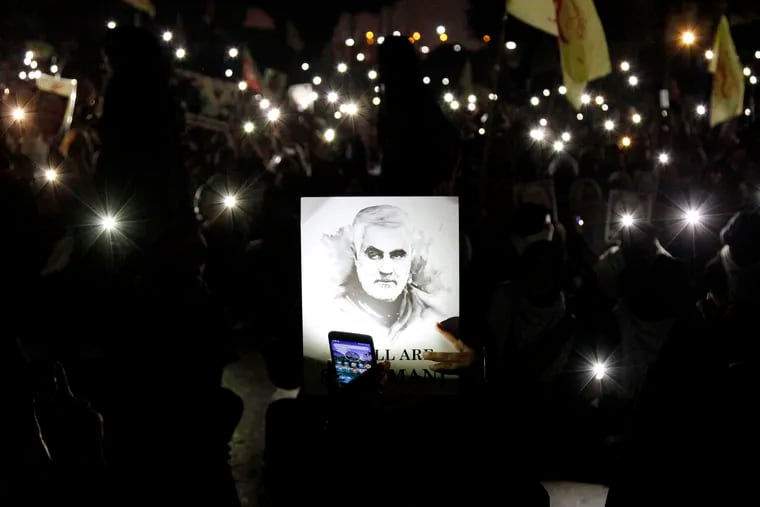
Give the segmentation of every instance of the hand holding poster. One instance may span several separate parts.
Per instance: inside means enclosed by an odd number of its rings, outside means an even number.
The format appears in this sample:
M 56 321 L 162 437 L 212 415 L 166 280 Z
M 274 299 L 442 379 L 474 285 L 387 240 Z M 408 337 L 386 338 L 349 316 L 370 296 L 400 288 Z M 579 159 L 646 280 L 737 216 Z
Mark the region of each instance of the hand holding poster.
M 411 386 L 441 384 L 446 377 L 430 368 L 434 363 L 423 359 L 424 352 L 459 352 L 451 340 L 437 327 L 437 323 L 459 314 L 459 272 L 458 205 L 454 197 L 334 197 L 330 198 L 303 198 L 301 211 L 304 386 L 307 392 L 324 391 L 321 374 L 330 358 L 327 335 L 332 331 L 366 334 L 373 338 L 378 361 L 390 361 L 391 367 L 390 384 Z

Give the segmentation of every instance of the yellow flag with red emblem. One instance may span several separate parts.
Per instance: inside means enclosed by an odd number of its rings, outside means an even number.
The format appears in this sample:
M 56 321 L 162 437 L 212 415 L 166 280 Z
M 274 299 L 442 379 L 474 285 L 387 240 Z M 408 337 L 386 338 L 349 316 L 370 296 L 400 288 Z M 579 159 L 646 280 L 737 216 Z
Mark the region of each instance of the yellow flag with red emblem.
M 741 115 L 743 110 L 745 86 L 742 66 L 732 39 L 727 18 L 723 15 L 720 20 L 713 49 L 714 57 L 710 64 L 710 71 L 714 73 L 713 80 L 713 87 L 711 99 L 710 123 L 712 127 Z
M 584 89 L 587 82 L 610 74 L 612 70 L 606 38 L 602 24 L 592 0 L 554 0 L 561 62 L 568 100 L 578 109 L 581 105 L 580 96 Z

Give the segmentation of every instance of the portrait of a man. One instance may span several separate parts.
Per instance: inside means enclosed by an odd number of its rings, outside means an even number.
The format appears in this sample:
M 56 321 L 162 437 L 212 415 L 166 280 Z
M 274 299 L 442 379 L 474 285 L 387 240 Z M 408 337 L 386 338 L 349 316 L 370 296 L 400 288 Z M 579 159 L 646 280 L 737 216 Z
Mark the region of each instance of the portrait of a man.
M 379 360 L 390 360 L 392 368 L 422 370 L 427 366 L 420 356 L 426 351 L 450 351 L 451 345 L 437 329 L 436 323 L 459 314 L 458 206 L 455 199 L 443 197 L 408 197 L 364 198 L 345 197 L 341 198 L 305 198 L 302 202 L 302 287 L 304 356 L 318 360 L 328 360 L 327 334 L 332 330 L 371 335 Z

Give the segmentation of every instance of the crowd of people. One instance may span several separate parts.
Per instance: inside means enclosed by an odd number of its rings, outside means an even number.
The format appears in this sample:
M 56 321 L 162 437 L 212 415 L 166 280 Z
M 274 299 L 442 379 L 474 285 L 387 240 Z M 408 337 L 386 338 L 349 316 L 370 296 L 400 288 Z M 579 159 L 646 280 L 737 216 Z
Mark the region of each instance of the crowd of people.
M 379 73 L 383 88 L 374 143 L 345 121 L 332 144 L 325 142 L 319 120 L 308 111 L 290 113 L 260 132 L 233 138 L 185 129 L 169 64 L 155 35 L 136 27 L 110 30 L 105 49 L 109 74 L 102 96 L 83 79 L 72 128 L 62 137 L 28 87 L 12 88 L 28 112 L 22 128 L 4 117 L 0 164 L 5 304 L 0 371 L 8 421 L 2 436 L 0 496 L 23 499 L 13 505 L 69 500 L 80 505 L 179 504 L 239 505 L 228 463 L 228 443 L 243 411 L 240 397 L 220 385 L 223 367 L 236 359 L 232 337 L 241 336 L 263 352 L 273 385 L 288 390 L 301 386 L 299 204 L 304 195 L 457 195 L 461 213 L 461 317 L 450 333 L 462 344 L 459 355 L 444 358 L 461 377 L 458 397 L 405 403 L 382 401 L 374 392 L 334 395 L 326 408 L 313 400 L 286 401 L 269 413 L 267 462 L 273 472 L 271 498 L 288 500 L 310 485 L 315 496 L 369 498 L 369 503 L 427 500 L 445 504 L 497 494 L 520 505 L 549 505 L 539 479 L 566 478 L 610 484 L 609 505 L 744 505 L 751 492 L 752 458 L 759 448 L 756 404 L 760 353 L 752 318 L 760 302 L 759 131 L 753 127 L 695 128 L 686 105 L 673 104 L 666 124 L 656 124 L 635 149 L 623 150 L 592 130 L 574 133 L 574 150 L 555 153 L 531 141 L 526 111 L 494 100 L 486 136 L 478 135 L 471 123 L 452 123 L 423 82 L 416 53 L 405 38 L 390 38 L 379 48 Z M 614 244 L 604 240 L 606 195 L 613 190 L 653 193 L 652 219 L 619 228 Z M 514 187 L 536 180 L 551 181 L 555 203 L 539 199 L 514 200 Z M 668 139 L 671 164 L 658 164 L 654 148 Z M 701 220 L 684 225 L 678 208 L 700 208 Z

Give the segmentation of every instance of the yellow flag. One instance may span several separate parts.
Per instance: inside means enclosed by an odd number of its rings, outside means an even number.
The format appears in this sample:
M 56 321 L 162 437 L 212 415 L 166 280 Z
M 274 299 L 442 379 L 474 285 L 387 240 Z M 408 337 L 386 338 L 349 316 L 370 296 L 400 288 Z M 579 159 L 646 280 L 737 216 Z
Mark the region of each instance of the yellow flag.
M 555 6 L 552 0 L 507 0 L 506 8 L 508 13 L 519 19 L 525 23 L 555 36 L 558 35 Z
M 560 55 L 565 85 L 568 89 L 567 95 L 569 100 L 576 108 L 580 108 L 580 96 L 587 82 L 604 76 L 611 73 L 611 66 L 606 38 L 599 16 L 592 0 L 553 0 L 555 5 Z
M 713 50 L 714 56 L 710 69 L 714 74 L 711 101 L 711 112 L 710 123 L 712 127 L 742 114 L 745 87 L 744 82 L 743 69 L 730 33 L 729 24 L 726 17 L 722 16 L 719 23 Z
M 156 10 L 152 0 L 122 0 L 126 3 L 130 5 L 136 9 L 142 11 L 146 13 L 151 17 L 155 17 L 156 13 Z

